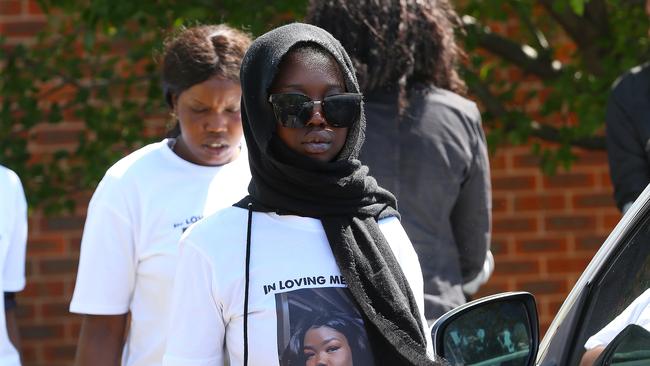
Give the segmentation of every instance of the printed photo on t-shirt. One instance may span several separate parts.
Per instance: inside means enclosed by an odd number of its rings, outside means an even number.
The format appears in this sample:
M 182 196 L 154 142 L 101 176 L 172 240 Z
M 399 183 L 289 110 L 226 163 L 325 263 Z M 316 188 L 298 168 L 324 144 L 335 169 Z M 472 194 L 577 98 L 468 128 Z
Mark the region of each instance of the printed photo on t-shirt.
M 310 288 L 275 294 L 277 315 L 278 333 L 278 353 L 281 366 L 309 366 L 324 365 L 335 366 L 374 365 L 373 359 L 362 317 L 352 300 L 348 289 L 341 287 L 331 287 L 327 288 Z

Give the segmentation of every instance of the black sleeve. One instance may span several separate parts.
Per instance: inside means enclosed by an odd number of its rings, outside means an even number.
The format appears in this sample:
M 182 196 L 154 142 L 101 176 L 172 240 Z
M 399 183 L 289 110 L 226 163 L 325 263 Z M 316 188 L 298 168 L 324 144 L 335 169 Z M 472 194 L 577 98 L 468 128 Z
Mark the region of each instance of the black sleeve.
M 472 157 L 467 175 L 460 188 L 459 194 L 451 214 L 450 219 L 459 254 L 463 284 L 472 281 L 483 269 L 487 252 L 490 248 L 491 210 L 491 194 L 490 173 L 487 146 L 479 115 L 478 120 L 470 123 L 470 130 L 473 136 Z

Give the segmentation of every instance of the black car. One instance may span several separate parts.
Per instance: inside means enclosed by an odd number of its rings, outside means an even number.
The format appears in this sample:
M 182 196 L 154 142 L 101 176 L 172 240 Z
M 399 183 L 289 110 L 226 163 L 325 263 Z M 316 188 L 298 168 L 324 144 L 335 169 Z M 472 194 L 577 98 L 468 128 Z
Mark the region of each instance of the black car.
M 502 365 L 578 366 L 585 351 L 585 342 L 624 310 L 650 287 L 650 185 L 641 195 L 616 226 L 587 267 L 564 302 L 542 340 L 538 342 L 538 323 L 536 306 L 533 295 L 523 292 L 515 292 L 498 294 L 476 300 L 448 312 L 435 322 L 431 328 L 435 353 L 447 359 L 451 365 Z M 643 327 L 630 326 L 610 343 L 596 363 L 605 365 L 650 365 L 650 334 Z M 650 318 L 645 325 L 650 327 Z

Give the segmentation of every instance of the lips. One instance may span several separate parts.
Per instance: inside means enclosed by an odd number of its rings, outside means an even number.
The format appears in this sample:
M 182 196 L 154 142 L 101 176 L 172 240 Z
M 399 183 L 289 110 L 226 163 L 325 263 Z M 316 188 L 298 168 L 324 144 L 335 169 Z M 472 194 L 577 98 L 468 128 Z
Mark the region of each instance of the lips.
M 313 131 L 308 133 L 305 138 L 301 144 L 302 144 L 306 152 L 310 154 L 320 154 L 328 151 L 332 145 L 332 135 L 327 131 Z
M 222 137 L 217 138 L 212 138 L 204 140 L 201 146 L 206 151 L 211 155 L 221 155 L 231 147 L 227 139 Z
M 210 148 L 223 148 L 228 147 L 228 143 L 226 142 L 211 142 L 213 143 L 209 143 L 203 144 L 203 145 Z

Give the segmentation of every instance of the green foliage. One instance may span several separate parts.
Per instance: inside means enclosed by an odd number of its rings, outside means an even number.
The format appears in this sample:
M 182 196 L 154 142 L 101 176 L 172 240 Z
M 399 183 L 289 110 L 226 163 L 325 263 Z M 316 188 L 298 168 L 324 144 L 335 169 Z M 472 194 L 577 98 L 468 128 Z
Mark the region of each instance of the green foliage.
M 0 162 L 17 171 L 24 181 L 30 203 L 51 210 L 71 208 L 73 193 L 94 188 L 107 168 L 126 153 L 161 137 L 145 135 L 146 121 L 166 119 L 168 113 L 160 90 L 157 59 L 165 36 L 184 25 L 226 22 L 257 35 L 277 25 L 302 18 L 308 0 L 286 0 L 270 2 L 255 0 L 152 0 L 130 1 L 96 0 L 41 0 L 40 4 L 47 14 L 47 26 L 34 43 L 27 45 L 8 45 L 7 40 L 0 37 Z M 541 169 L 550 174 L 559 166 L 568 168 L 573 160 L 572 146 L 603 149 L 602 128 L 605 104 L 610 86 L 618 75 L 650 58 L 647 30 L 650 26 L 641 0 L 463 0 L 459 13 L 467 15 L 462 36 L 469 58 L 464 71 L 472 95 L 482 103 L 491 148 L 506 143 L 526 144 L 534 137 L 533 151 L 541 158 Z M 68 129 L 79 131 L 74 148 L 60 151 L 36 151 L 40 133 L 49 127 L 62 124 Z M 543 103 L 536 108 L 540 95 Z
M 571 148 L 604 149 L 603 127 L 606 103 L 612 83 L 631 67 L 650 60 L 649 21 L 643 7 L 645 1 L 595 0 L 511 0 L 497 2 L 485 0 L 469 0 L 459 12 L 470 16 L 464 18 L 465 28 L 462 34 L 470 61 L 464 73 L 472 94 L 481 102 L 486 112 L 483 117 L 489 132 L 489 143 L 527 143 L 532 136 L 553 144 L 534 143 L 532 151 L 541 158 L 541 169 L 550 175 L 560 166 L 568 170 L 575 157 Z M 512 74 L 521 76 L 513 80 Z
M 576 14 L 581 16 L 584 15 L 585 4 L 589 1 L 587 0 L 569 0 L 569 4 L 573 12 L 577 13 Z
M 193 1 L 150 0 L 134 1 L 94 0 L 81 2 L 74 0 L 44 0 L 39 3 L 48 16 L 46 29 L 39 34 L 34 45 L 7 45 L 7 39 L 0 40 L 0 100 L 0 163 L 13 169 L 21 176 L 31 205 L 43 207 L 48 213 L 72 208 L 74 193 L 94 188 L 109 166 L 127 153 L 162 136 L 145 136 L 146 120 L 165 118 L 169 114 L 160 89 L 157 59 L 160 55 L 164 37 L 183 25 L 226 22 L 231 25 L 258 34 L 280 24 L 301 18 L 306 6 L 306 0 L 288 0 L 265 3 L 253 0 Z M 41 154 L 32 151 L 37 144 L 40 129 L 63 123 L 81 124 L 75 148 Z

